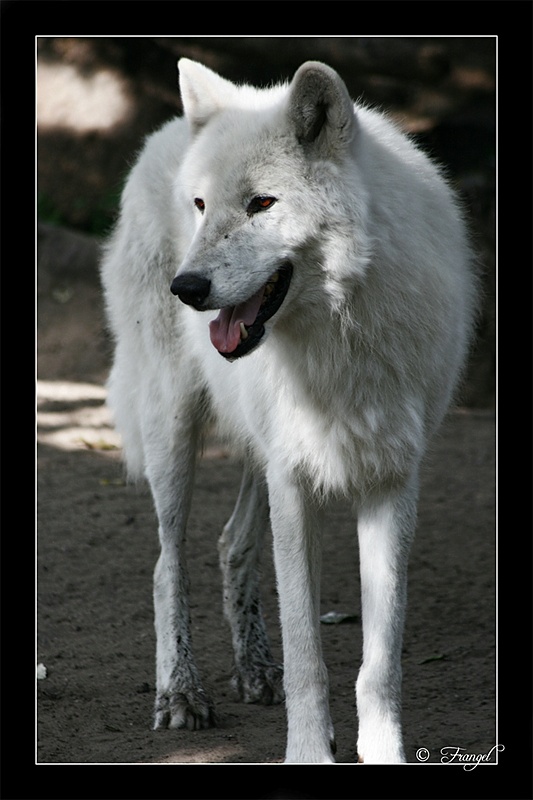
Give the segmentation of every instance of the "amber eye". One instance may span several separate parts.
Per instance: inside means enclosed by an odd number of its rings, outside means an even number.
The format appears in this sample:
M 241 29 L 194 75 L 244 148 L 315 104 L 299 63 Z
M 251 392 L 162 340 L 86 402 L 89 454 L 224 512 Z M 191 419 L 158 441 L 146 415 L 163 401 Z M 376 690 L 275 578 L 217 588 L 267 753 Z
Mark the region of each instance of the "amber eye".
M 194 198 L 194 203 L 197 209 L 201 211 L 203 213 L 205 209 L 205 202 L 200 198 Z
M 254 214 L 260 211 L 265 210 L 272 206 L 276 201 L 278 199 L 272 196 L 260 195 L 253 198 L 249 204 L 247 208 L 247 214 L 250 215 Z

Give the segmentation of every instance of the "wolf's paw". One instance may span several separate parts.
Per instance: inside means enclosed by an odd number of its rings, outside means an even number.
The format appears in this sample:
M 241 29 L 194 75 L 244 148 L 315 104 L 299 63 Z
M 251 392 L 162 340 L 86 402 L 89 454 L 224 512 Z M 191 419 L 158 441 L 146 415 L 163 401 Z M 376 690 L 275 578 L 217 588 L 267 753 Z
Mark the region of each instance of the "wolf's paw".
M 363 743 L 360 740 L 357 747 L 357 762 L 367 764 L 396 764 L 405 763 L 405 758 L 401 739 L 398 740 L 384 741 L 380 738 L 378 741 Z
M 389 764 L 398 764 L 405 763 L 405 759 L 402 752 L 384 753 L 377 753 L 368 755 L 361 755 L 358 751 L 357 758 L 357 764 L 380 764 L 384 765 Z
M 213 705 L 203 689 L 196 689 L 185 692 L 158 693 L 155 704 L 154 729 L 174 729 L 185 728 L 189 730 L 199 730 L 216 726 L 216 717 Z
M 334 738 L 329 741 L 329 747 L 326 745 L 318 745 L 314 747 L 307 741 L 301 742 L 299 747 L 292 746 L 288 747 L 284 764 L 305 763 L 334 764 L 335 760 L 336 744 Z
M 239 699 L 246 703 L 257 703 L 266 705 L 277 704 L 283 701 L 284 697 L 283 682 L 283 670 L 281 666 L 272 663 L 256 665 L 241 671 L 236 671 L 232 679 L 232 686 L 236 692 Z

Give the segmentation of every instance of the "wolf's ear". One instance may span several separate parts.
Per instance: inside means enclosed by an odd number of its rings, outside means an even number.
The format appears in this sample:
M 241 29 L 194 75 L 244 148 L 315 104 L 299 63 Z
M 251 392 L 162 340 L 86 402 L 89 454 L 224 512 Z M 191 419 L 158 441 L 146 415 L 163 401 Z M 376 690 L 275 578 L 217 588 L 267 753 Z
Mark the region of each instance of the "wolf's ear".
M 190 125 L 193 134 L 202 128 L 210 118 L 225 106 L 237 90 L 235 85 L 201 64 L 186 58 L 181 58 L 178 63 L 180 91 L 184 113 Z
M 290 91 L 288 113 L 294 127 L 298 141 L 303 145 L 310 145 L 321 150 L 325 148 L 331 155 L 342 152 L 353 140 L 356 132 L 357 122 L 354 111 L 354 106 L 343 81 L 333 69 L 322 63 L 310 61 L 305 63 L 297 70 L 290 86 Z

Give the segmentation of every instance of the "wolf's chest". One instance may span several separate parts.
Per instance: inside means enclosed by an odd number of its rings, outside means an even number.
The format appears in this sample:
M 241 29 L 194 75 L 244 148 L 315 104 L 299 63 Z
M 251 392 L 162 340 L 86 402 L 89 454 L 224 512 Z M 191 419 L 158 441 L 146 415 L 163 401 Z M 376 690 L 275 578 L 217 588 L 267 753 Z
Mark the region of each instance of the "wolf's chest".
M 357 393 L 336 394 L 334 400 L 316 392 L 306 392 L 280 376 L 247 368 L 236 371 L 231 381 L 226 381 L 228 371 L 211 390 L 213 407 L 222 429 L 230 443 L 251 450 L 264 467 L 274 464 L 288 475 L 303 480 L 318 493 L 351 495 L 366 492 L 370 486 L 408 471 L 420 448 L 422 435 L 420 417 L 414 408 L 396 406 L 357 397 Z

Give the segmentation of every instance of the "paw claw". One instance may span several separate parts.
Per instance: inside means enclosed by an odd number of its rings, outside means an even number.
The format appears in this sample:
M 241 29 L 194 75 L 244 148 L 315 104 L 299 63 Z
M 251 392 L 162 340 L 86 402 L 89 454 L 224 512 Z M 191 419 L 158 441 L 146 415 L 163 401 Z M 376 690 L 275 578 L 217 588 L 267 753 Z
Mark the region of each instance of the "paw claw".
M 195 690 L 188 692 L 180 692 L 169 694 L 159 694 L 156 700 L 154 720 L 154 729 L 179 729 L 198 730 L 217 726 L 216 717 L 213 705 L 203 690 Z

